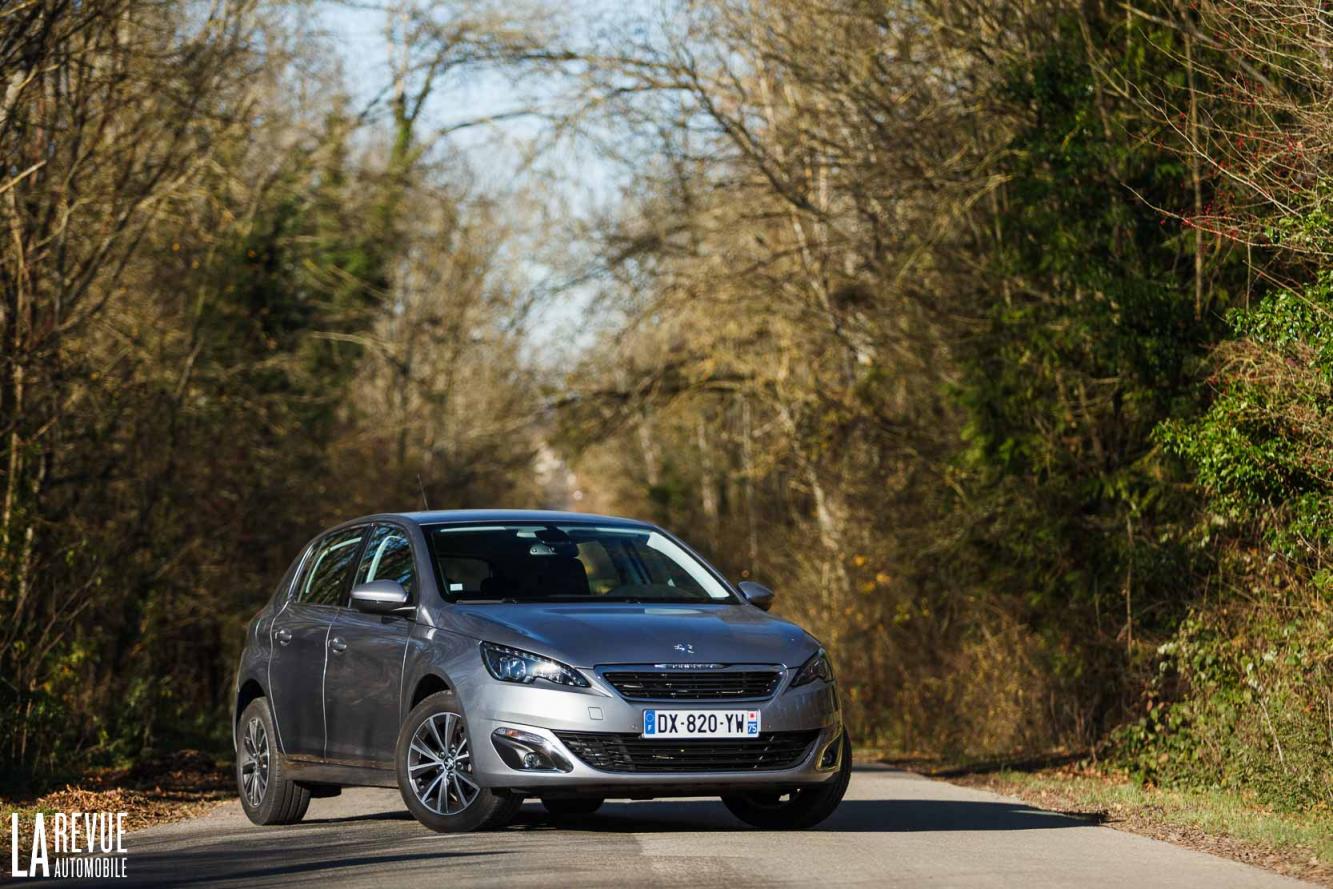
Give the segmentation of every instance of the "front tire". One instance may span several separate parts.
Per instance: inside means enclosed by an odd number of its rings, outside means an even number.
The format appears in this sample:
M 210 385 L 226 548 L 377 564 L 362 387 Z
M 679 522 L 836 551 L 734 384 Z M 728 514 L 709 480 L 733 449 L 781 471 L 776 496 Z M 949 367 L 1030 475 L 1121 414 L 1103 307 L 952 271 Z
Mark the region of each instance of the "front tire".
M 307 811 L 311 797 L 309 790 L 286 777 L 281 759 L 276 750 L 276 734 L 271 712 L 266 698 L 258 698 L 245 707 L 237 726 L 237 783 L 243 810 L 251 822 L 258 825 L 281 825 L 299 822 Z
M 400 730 L 395 759 L 399 786 L 402 797 L 412 815 L 427 828 L 439 832 L 466 832 L 502 827 L 510 821 L 522 803 L 521 798 L 480 786 L 473 776 L 473 740 L 468 733 L 465 718 L 454 694 L 446 691 L 429 695 L 411 711 Z
M 849 737 L 844 730 L 842 739 L 841 762 L 837 776 L 823 784 L 800 788 L 784 795 L 775 792 L 753 791 L 724 795 L 721 800 L 738 819 L 754 827 L 773 830 L 803 829 L 815 826 L 830 816 L 841 801 L 850 783 L 852 751 Z

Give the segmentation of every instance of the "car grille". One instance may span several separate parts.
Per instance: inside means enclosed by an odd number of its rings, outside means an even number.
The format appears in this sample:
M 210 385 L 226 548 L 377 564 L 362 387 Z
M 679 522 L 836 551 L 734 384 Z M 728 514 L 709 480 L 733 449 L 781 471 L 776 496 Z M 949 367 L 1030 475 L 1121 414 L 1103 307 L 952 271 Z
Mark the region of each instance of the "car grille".
M 780 671 L 772 669 L 756 670 L 710 671 L 606 671 L 601 675 L 628 700 L 656 701 L 660 700 L 699 701 L 766 699 L 774 693 L 782 675 Z
M 795 767 L 803 760 L 818 734 L 818 730 L 762 733 L 755 738 L 666 740 L 644 739 L 634 734 L 556 732 L 557 736 L 574 755 L 593 769 L 615 772 L 728 772 L 778 770 Z

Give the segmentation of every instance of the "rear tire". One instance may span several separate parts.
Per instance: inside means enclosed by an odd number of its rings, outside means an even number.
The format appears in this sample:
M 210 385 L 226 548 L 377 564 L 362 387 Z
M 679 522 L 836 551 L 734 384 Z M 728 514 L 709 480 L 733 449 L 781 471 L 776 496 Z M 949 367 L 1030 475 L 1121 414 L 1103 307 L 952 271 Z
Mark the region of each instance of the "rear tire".
M 805 829 L 818 824 L 830 816 L 841 801 L 850 783 L 852 750 L 849 737 L 844 730 L 842 739 L 841 762 L 837 775 L 823 784 L 800 788 L 783 796 L 775 792 L 753 791 L 724 795 L 721 800 L 736 818 L 754 827 L 773 830 Z
M 604 798 L 575 798 L 542 798 L 541 803 L 550 815 L 557 818 L 586 816 L 595 813 L 604 803 Z
M 454 694 L 444 690 L 428 696 L 411 711 L 400 730 L 395 759 L 400 793 L 411 814 L 426 827 L 437 832 L 466 832 L 503 827 L 510 822 L 522 803 L 522 798 L 480 786 L 472 776 L 472 752 L 477 741 L 468 734 L 465 718 Z
M 311 797 L 309 790 L 286 777 L 282 760 L 276 749 L 276 731 L 266 698 L 257 698 L 249 704 L 243 712 L 236 728 L 237 752 L 236 776 L 242 807 L 249 820 L 258 825 L 281 825 L 299 822 L 307 811 Z

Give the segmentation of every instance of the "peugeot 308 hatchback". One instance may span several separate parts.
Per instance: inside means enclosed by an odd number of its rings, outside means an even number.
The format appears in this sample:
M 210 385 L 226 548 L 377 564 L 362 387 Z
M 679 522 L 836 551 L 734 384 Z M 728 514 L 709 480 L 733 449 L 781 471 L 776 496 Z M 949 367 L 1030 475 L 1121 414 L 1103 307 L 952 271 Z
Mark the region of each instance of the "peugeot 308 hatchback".
M 848 786 L 852 759 L 830 663 L 819 643 L 799 627 L 766 614 L 773 593 L 753 582 L 734 586 L 679 540 L 652 524 L 618 518 L 542 511 L 457 511 L 375 515 L 344 523 L 314 538 L 297 557 L 268 603 L 250 623 L 235 683 L 234 735 L 241 802 L 250 820 L 261 825 L 301 820 L 312 797 L 335 795 L 343 785 L 395 786 L 417 820 L 438 832 L 503 826 L 526 798 L 538 798 L 555 817 L 590 814 L 606 799 L 717 795 L 740 820 L 767 829 L 816 825 L 835 809 Z

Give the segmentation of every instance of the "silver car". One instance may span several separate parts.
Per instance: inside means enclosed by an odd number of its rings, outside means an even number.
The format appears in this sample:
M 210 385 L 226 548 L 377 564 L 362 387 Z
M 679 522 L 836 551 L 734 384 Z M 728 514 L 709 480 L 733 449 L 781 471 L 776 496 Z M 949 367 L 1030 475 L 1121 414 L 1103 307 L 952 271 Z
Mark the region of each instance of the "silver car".
M 740 820 L 764 828 L 807 828 L 825 819 L 840 802 L 850 779 L 851 749 L 829 660 L 818 642 L 799 627 L 766 614 L 774 594 L 754 582 L 734 586 L 680 540 L 652 524 L 619 518 L 544 511 L 450 511 L 375 515 L 346 522 L 316 537 L 296 558 L 268 603 L 250 623 L 235 682 L 234 732 L 240 797 L 247 816 L 258 825 L 300 821 L 312 797 L 336 795 L 344 785 L 398 787 L 411 814 L 434 831 L 465 831 L 503 826 L 526 798 L 537 798 L 557 818 L 591 814 L 606 800 L 717 795 Z

